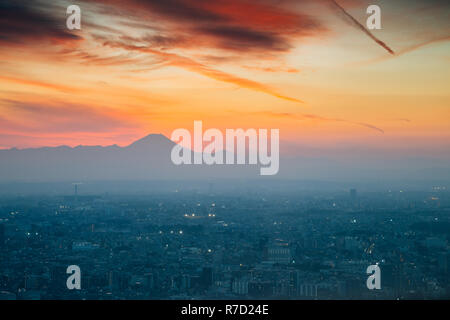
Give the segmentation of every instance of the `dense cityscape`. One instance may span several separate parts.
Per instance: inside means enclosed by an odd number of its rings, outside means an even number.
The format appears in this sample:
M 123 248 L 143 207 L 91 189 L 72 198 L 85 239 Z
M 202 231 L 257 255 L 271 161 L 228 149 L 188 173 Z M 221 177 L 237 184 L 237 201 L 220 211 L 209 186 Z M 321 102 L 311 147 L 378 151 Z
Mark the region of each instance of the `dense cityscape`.
M 450 298 L 449 263 L 450 209 L 450 195 L 446 187 L 436 186 L 424 191 L 390 190 L 372 192 L 353 189 L 333 191 L 291 191 L 217 192 L 211 185 L 203 190 L 175 190 L 138 194 L 82 193 L 83 186 L 76 186 L 71 194 L 46 196 L 38 195 L 8 195 L 0 198 L 0 299 L 446 299 Z M 366 267 L 377 263 L 381 270 L 381 290 L 368 290 Z M 81 290 L 69 290 L 66 285 L 68 265 L 78 265 L 81 270 Z

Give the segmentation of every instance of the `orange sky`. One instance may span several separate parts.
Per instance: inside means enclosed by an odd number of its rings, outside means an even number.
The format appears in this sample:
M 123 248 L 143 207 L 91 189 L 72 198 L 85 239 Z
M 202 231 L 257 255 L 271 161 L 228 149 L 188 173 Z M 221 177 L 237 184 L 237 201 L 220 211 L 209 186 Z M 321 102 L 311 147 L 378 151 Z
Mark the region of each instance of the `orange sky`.
M 278 128 L 286 146 L 309 146 L 325 150 L 343 146 L 358 146 L 393 153 L 442 155 L 443 150 L 450 150 L 450 72 L 448 6 L 445 1 L 342 1 L 338 1 L 355 19 L 365 24 L 367 5 L 378 4 L 382 7 L 382 29 L 372 33 L 391 47 L 397 54 L 392 56 L 339 13 L 330 1 L 289 1 L 202 0 L 134 1 L 77 1 L 82 10 L 82 31 L 65 30 L 65 1 L 44 1 L 33 7 L 14 0 L 0 10 L 11 13 L 0 24 L 0 148 L 69 145 L 126 145 L 148 133 L 163 133 L 168 137 L 175 128 L 192 129 L 194 120 L 202 120 L 204 128 Z

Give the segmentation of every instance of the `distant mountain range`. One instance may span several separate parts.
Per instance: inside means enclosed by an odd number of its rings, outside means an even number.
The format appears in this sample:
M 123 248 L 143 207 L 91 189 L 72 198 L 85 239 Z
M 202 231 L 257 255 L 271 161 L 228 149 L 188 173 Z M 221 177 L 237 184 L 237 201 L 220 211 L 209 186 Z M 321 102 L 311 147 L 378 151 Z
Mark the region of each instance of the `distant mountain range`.
M 9 182 L 72 182 L 103 181 L 196 180 L 233 179 L 237 182 L 247 179 L 266 180 L 286 179 L 291 180 L 311 180 L 345 182 L 374 182 L 390 185 L 392 181 L 403 183 L 407 181 L 415 182 L 438 183 L 450 181 L 450 166 L 446 159 L 434 159 L 425 155 L 421 158 L 399 157 L 389 159 L 382 155 L 377 157 L 349 152 L 346 160 L 332 155 L 318 157 L 304 156 L 280 156 L 280 172 L 273 176 L 260 176 L 260 165 L 174 165 L 170 157 L 174 142 L 160 134 L 151 134 L 125 147 L 114 145 L 108 146 L 46 147 L 30 149 L 16 149 L 0 150 L 0 185 Z
M 100 146 L 84 146 L 70 147 L 66 146 L 25 149 L 18 149 L 0 150 L 0 181 L 77 181 L 134 180 L 185 179 L 204 178 L 214 178 L 247 177 L 259 175 L 258 166 L 231 166 L 185 165 L 177 166 L 173 164 L 170 157 L 171 151 L 175 143 L 163 135 L 159 134 L 151 134 L 124 147 L 113 145 L 104 147 Z

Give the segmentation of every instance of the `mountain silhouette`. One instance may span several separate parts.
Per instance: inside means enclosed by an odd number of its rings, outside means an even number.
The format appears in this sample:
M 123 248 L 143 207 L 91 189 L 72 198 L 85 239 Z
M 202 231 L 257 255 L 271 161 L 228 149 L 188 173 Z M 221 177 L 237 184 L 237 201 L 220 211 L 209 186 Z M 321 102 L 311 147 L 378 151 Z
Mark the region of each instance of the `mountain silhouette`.
M 127 148 L 134 149 L 150 147 L 165 149 L 166 148 L 172 148 L 175 144 L 175 143 L 163 135 L 161 134 L 150 134 L 130 144 Z
M 121 147 L 117 145 L 105 146 L 81 146 L 71 147 L 67 146 L 35 148 L 31 149 L 16 149 L 0 150 L 0 181 L 18 181 L 22 182 L 35 181 L 93 181 L 116 180 L 144 180 L 222 178 L 259 176 L 258 166 L 196 165 L 183 165 L 177 166 L 173 164 L 170 157 L 172 148 L 177 144 L 161 134 L 150 134 L 126 146 Z
M 397 180 L 432 181 L 438 183 L 450 180 L 450 172 L 448 163 L 428 158 L 409 159 L 391 159 L 388 163 L 384 157 L 381 161 L 369 157 L 363 158 L 357 154 L 349 158 L 359 161 L 339 161 L 331 157 L 283 156 L 280 160 L 280 173 L 274 176 L 260 176 L 260 165 L 174 165 L 171 160 L 171 150 L 176 144 L 162 134 L 150 134 L 126 146 L 111 145 L 107 146 L 81 146 L 71 147 L 67 146 L 0 150 L 0 183 L 7 187 L 5 183 L 16 182 L 132 181 L 195 180 L 232 179 L 239 181 L 250 179 L 303 179 L 330 181 L 379 181 L 383 179 L 387 181 Z

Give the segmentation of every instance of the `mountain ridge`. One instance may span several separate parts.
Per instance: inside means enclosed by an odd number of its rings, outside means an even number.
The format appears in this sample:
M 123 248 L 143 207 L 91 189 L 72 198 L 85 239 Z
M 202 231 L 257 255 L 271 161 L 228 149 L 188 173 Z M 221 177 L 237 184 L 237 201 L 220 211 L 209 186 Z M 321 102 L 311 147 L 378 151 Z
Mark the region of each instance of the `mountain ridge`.
M 248 177 L 259 175 L 256 165 L 247 166 L 203 165 L 174 165 L 171 159 L 171 150 L 177 144 L 161 134 L 149 134 L 125 146 L 112 145 L 106 146 L 64 146 L 16 149 L 18 148 L 0 150 L 0 180 L 7 181 L 63 181 L 122 180 L 187 179 L 199 178 Z
M 176 144 L 164 135 L 162 134 L 150 133 L 145 136 L 134 141 L 127 145 L 123 146 L 119 146 L 118 144 L 106 145 L 78 145 L 72 147 L 68 145 L 47 146 L 33 147 L 23 148 L 15 147 L 0 149 L 0 151 L 20 151 L 27 150 L 50 149 L 64 149 L 97 148 L 126 148 L 131 147 L 135 145 L 144 145 L 156 141 L 170 143 L 174 145 Z

